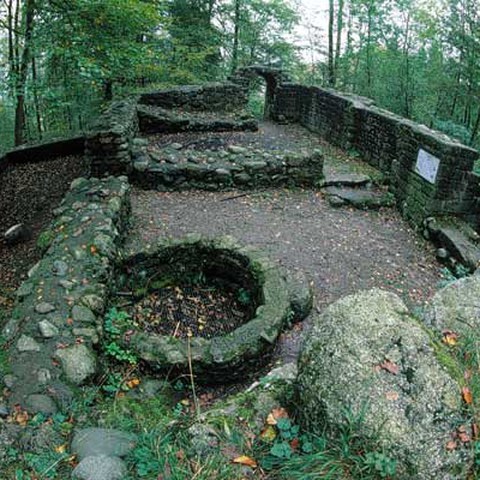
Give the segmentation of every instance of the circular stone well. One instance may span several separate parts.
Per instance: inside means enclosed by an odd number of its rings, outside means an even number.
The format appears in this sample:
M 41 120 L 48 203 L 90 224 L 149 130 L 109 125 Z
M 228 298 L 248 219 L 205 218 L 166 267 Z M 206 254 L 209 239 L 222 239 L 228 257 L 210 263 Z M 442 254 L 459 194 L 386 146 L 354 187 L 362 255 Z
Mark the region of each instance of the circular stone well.
M 189 356 L 191 356 L 195 378 L 208 382 L 231 381 L 257 367 L 267 359 L 283 327 L 298 314 L 295 307 L 299 304 L 298 283 L 290 285 L 285 272 L 256 250 L 239 245 L 229 237 L 212 240 L 204 240 L 197 237 L 189 237 L 185 239 L 160 243 L 154 248 L 134 254 L 124 259 L 118 269 L 116 291 L 131 295 L 132 301 L 122 308 L 129 313 L 130 321 L 123 325 L 122 344 L 153 369 L 188 371 Z M 303 299 L 303 305 L 311 305 L 311 293 L 307 285 L 303 290 L 308 298 Z M 116 306 L 125 305 L 125 298 L 121 297 Z

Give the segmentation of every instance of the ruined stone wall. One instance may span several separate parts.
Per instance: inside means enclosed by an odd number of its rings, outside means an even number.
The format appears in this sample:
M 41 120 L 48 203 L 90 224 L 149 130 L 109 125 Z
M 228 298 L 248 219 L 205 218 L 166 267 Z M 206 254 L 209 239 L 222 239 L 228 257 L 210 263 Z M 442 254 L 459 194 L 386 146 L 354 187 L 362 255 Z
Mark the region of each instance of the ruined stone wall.
M 128 174 L 131 170 L 131 145 L 133 138 L 137 135 L 138 131 L 137 98 L 112 102 L 98 119 L 86 137 L 85 146 L 85 153 L 89 158 L 91 162 L 91 170 L 93 176 L 102 176 L 106 174 L 119 175 Z
M 208 111 L 217 112 L 232 111 L 244 108 L 248 100 L 245 89 L 240 85 L 234 83 L 227 82 L 223 83 L 208 83 L 203 85 L 183 86 L 142 94 L 138 102 L 141 104 L 170 109 L 181 108 L 185 110 L 196 111 Z
M 346 95 L 320 88 L 286 83 L 279 87 L 275 95 L 274 118 L 298 122 L 313 131 L 318 133 L 329 142 L 344 148 L 354 148 L 369 163 L 388 175 L 401 212 L 415 225 L 419 225 L 427 216 L 454 214 L 473 220 L 480 212 L 480 189 L 477 176 L 472 173 L 474 163 L 478 156 L 478 152 L 440 133 L 374 106 L 371 100 L 360 97 Z M 441 162 L 434 182 L 428 181 L 416 172 L 417 159 L 420 149 L 437 158 Z

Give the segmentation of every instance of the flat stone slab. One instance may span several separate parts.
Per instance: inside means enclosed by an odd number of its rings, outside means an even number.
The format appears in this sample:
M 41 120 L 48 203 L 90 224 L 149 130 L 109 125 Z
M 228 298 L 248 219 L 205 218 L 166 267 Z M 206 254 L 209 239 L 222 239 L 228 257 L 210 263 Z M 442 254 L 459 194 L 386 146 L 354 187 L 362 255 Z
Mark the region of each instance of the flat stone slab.
M 439 229 L 436 235 L 438 243 L 444 247 L 450 254 L 464 265 L 473 271 L 480 265 L 480 249 L 478 245 L 473 242 L 460 230 L 453 227 L 444 227 Z
M 74 436 L 71 447 L 72 452 L 76 453 L 81 460 L 85 459 L 88 457 L 102 455 L 110 457 L 122 457 L 126 455 L 135 447 L 136 439 L 134 435 L 114 429 L 94 428 L 85 428 L 77 431 Z
M 364 190 L 349 188 L 327 187 L 326 192 L 327 197 L 332 206 L 342 206 L 342 201 L 344 206 L 352 206 L 359 209 L 376 209 L 393 206 L 393 197 L 392 197 L 386 193 L 376 190 Z
M 99 455 L 97 456 L 90 456 L 83 459 L 74 470 L 72 474 L 72 478 L 82 480 L 122 480 L 127 475 L 127 468 L 124 462 L 120 458 L 103 455 Z
M 351 173 L 341 174 L 330 173 L 325 175 L 325 178 L 321 185 L 322 188 L 327 187 L 333 186 L 352 187 L 362 187 L 370 183 L 371 179 L 368 175 Z

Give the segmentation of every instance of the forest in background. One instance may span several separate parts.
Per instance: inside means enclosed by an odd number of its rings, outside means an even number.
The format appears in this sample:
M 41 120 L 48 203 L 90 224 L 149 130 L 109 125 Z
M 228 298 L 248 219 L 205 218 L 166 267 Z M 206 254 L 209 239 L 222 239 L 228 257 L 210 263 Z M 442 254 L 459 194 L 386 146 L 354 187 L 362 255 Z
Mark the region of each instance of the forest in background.
M 296 0 L 0 0 L 0 151 L 22 144 L 75 133 L 87 129 L 107 100 L 142 89 L 226 79 L 237 67 L 260 63 L 285 68 L 297 82 L 331 87 L 373 98 L 379 106 L 447 133 L 474 147 L 480 144 L 480 0 L 329 0 L 326 9 L 317 16 L 303 10 Z M 301 42 L 294 34 L 300 23 L 307 42 Z

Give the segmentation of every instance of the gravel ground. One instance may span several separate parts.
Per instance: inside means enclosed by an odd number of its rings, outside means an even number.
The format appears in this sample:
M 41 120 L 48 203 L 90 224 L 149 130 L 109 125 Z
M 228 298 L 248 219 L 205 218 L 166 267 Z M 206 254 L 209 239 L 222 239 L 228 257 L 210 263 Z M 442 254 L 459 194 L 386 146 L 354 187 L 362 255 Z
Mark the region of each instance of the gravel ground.
M 132 198 L 133 208 L 133 228 L 126 247 L 137 249 L 139 245 L 153 243 L 160 237 L 181 237 L 189 233 L 199 233 L 207 237 L 231 235 L 243 243 L 260 248 L 289 269 L 304 271 L 313 283 L 316 310 L 321 311 L 333 301 L 359 290 L 379 287 L 398 293 L 412 309 L 421 306 L 435 291 L 441 278 L 441 265 L 437 262 L 433 247 L 411 229 L 394 209 L 386 209 L 378 212 L 347 209 L 335 209 L 329 206 L 321 192 L 297 190 L 271 190 L 246 194 L 236 191 L 220 193 L 198 192 L 164 193 L 134 190 Z M 258 132 L 239 132 L 208 135 L 202 134 L 179 134 L 150 136 L 150 148 L 175 143 L 200 149 L 226 148 L 230 145 L 240 145 L 256 148 L 290 150 L 321 147 L 325 153 L 325 171 L 343 173 L 353 172 L 369 174 L 375 181 L 383 179 L 381 173 L 359 160 L 354 152 L 345 152 L 320 139 L 316 135 L 297 125 L 284 126 L 263 121 Z M 309 319 L 282 335 L 275 358 L 283 361 L 297 356 L 299 345 L 300 331 L 309 325 Z
M 88 174 L 88 165 L 82 156 L 71 155 L 42 161 L 10 163 L 0 175 L 0 217 L 1 221 L 0 240 L 0 295 L 15 289 L 26 275 L 27 270 L 39 259 L 39 253 L 36 247 L 36 240 L 40 232 L 48 226 L 52 219 L 52 210 L 57 207 L 67 191 L 72 180 L 78 177 Z M 3 239 L 3 232 L 17 223 L 24 223 L 31 229 L 31 236 L 28 241 L 12 246 L 6 245 Z
M 163 193 L 133 190 L 133 229 L 127 243 L 127 248 L 136 248 L 142 244 L 151 244 L 161 237 L 181 237 L 189 233 L 199 233 L 208 237 L 231 235 L 243 243 L 262 249 L 283 265 L 293 270 L 303 270 L 313 282 L 315 294 L 315 308 L 320 311 L 327 305 L 343 296 L 359 290 L 380 287 L 396 292 L 412 307 L 421 305 L 435 290 L 441 277 L 440 265 L 435 258 L 434 249 L 408 227 L 396 211 L 390 209 L 377 212 L 366 212 L 349 209 L 335 209 L 330 207 L 320 192 L 304 191 L 270 190 L 232 199 L 238 192 L 219 193 L 199 192 Z M 285 334 L 279 348 L 281 358 L 296 356 L 300 326 Z

